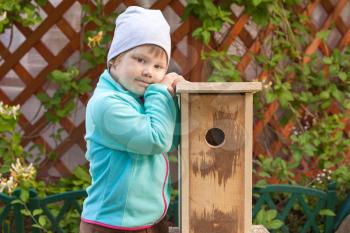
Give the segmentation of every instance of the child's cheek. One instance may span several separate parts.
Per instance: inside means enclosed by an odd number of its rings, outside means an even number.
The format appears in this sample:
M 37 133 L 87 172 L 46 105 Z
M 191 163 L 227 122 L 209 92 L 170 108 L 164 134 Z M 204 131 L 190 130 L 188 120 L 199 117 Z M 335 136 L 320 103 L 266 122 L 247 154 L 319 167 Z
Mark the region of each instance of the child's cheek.
M 162 82 L 165 76 L 164 74 L 163 76 L 159 76 L 161 77 L 155 79 L 154 82 L 154 83 L 158 83 Z

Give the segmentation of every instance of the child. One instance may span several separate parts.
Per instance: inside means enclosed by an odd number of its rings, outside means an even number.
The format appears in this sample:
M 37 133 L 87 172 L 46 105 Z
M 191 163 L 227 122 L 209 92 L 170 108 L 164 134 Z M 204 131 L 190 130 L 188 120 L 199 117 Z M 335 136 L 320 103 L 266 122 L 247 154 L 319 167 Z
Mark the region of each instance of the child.
M 86 156 L 90 163 L 90 172 L 92 179 L 92 184 L 87 189 L 88 196 L 84 202 L 79 233 L 112 232 L 145 232 L 164 233 L 169 232 L 165 217 L 170 199 L 169 163 L 166 152 L 178 145 L 178 138 L 173 136 L 178 115 L 177 102 L 173 100 L 174 88 L 178 82 L 185 81 L 183 77 L 174 73 L 166 74 L 169 63 L 171 50 L 170 29 L 160 10 L 150 10 L 132 6 L 117 18 L 114 36 L 107 58 L 108 68 L 101 76 L 92 97 L 88 103 L 86 113 L 86 135 L 87 149 Z

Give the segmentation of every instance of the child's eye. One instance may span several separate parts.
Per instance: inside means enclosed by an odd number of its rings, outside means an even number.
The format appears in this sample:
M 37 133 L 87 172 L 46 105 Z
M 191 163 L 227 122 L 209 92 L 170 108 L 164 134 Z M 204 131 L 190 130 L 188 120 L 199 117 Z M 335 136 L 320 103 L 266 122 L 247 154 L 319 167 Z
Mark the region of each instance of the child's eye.
M 158 69 L 163 69 L 163 67 L 159 65 L 155 65 L 155 68 Z
M 135 60 L 140 63 L 145 63 L 145 60 L 143 58 L 139 57 L 134 57 Z

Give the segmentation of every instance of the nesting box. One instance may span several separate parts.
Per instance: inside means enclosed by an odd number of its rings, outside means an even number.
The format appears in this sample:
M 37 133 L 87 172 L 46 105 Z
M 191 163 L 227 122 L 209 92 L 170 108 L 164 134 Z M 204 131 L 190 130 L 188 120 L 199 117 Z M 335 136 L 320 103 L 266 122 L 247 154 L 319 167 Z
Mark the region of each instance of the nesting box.
M 180 227 L 182 233 L 250 233 L 252 218 L 252 132 L 253 110 L 253 93 L 261 89 L 261 83 L 257 82 L 233 83 L 182 83 L 177 86 L 177 92 L 179 96 L 181 113 L 181 133 L 180 156 L 181 161 L 180 170 Z

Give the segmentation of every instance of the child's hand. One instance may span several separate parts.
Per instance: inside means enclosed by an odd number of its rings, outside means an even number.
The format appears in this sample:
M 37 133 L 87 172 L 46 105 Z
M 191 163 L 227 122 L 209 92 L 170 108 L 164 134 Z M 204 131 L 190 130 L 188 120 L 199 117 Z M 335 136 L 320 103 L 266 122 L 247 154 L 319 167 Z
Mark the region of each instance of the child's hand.
M 167 88 L 170 94 L 173 95 L 175 94 L 176 88 L 177 83 L 182 82 L 187 82 L 189 81 L 185 80 L 183 76 L 176 74 L 178 73 L 173 72 L 165 75 L 163 79 L 160 83 L 167 86 Z

